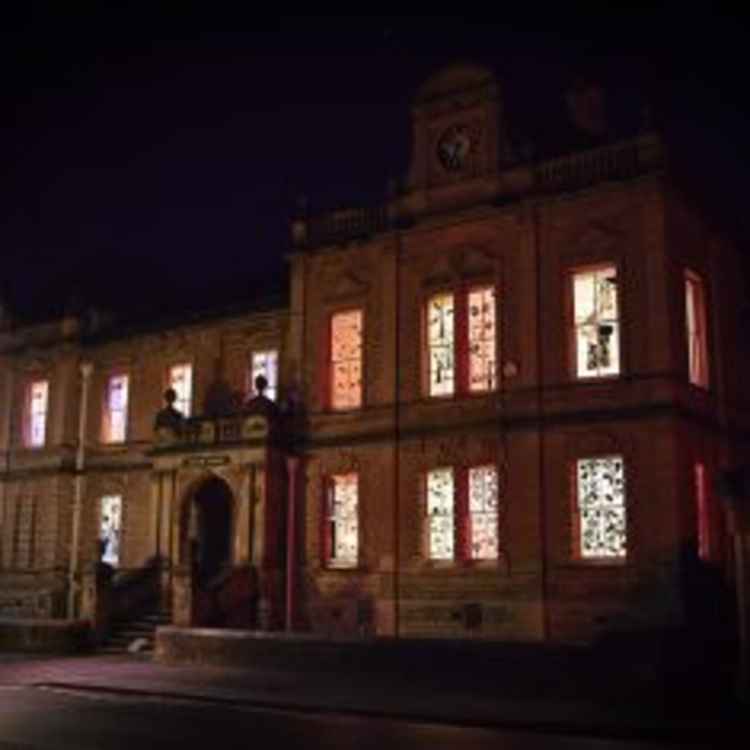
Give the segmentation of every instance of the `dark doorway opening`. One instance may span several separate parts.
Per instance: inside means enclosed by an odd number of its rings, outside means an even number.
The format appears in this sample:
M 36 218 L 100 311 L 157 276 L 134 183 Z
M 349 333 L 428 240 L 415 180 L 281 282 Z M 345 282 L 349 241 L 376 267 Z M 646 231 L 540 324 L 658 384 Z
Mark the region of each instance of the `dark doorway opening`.
M 206 480 L 199 488 L 194 495 L 192 512 L 196 515 L 194 537 L 191 541 L 193 548 L 193 561 L 198 584 L 207 585 L 220 574 L 230 562 L 231 526 L 231 516 L 232 496 L 229 488 L 225 482 L 217 477 Z

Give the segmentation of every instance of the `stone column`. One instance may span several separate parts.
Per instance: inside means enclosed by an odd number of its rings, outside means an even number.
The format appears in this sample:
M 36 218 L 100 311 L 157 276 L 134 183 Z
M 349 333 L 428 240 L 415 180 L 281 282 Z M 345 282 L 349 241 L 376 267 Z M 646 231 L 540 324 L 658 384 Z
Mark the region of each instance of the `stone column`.
M 295 606 L 296 538 L 296 483 L 299 458 L 291 455 L 286 457 L 288 487 L 287 533 L 286 538 L 287 542 L 286 567 L 286 597 L 285 620 L 285 630 L 290 633 L 293 628 L 293 619 Z

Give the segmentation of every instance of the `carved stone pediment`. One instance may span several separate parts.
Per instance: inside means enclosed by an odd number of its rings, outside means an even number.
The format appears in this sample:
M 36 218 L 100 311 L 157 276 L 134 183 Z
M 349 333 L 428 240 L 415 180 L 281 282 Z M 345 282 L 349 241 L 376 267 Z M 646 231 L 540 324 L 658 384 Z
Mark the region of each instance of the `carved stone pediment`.
M 610 254 L 619 250 L 625 242 L 626 233 L 621 227 L 620 220 L 594 220 L 569 236 L 565 245 L 568 254 L 581 255 L 597 255 Z
M 325 300 L 337 302 L 352 299 L 361 299 L 368 294 L 372 286 L 369 269 L 366 265 L 360 267 L 353 265 L 348 267 L 331 268 L 323 274 L 323 295 Z

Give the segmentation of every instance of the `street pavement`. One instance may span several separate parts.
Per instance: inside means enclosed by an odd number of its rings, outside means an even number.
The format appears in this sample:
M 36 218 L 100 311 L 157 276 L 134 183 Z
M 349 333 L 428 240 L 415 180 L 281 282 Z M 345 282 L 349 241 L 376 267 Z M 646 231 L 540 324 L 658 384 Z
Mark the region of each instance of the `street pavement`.
M 743 709 L 731 705 L 703 712 L 668 704 L 652 705 L 636 696 L 621 695 L 617 701 L 604 697 L 555 696 L 540 683 L 539 695 L 505 693 L 480 680 L 472 691 L 471 681 L 434 670 L 428 674 L 349 673 L 312 671 L 301 668 L 237 668 L 198 666 L 166 666 L 141 656 L 34 657 L 0 653 L 0 702 L 5 702 L 15 689 L 35 693 L 56 691 L 71 695 L 141 701 L 184 702 L 213 709 L 286 709 L 313 715 L 348 715 L 365 720 L 395 719 L 403 721 L 467 727 L 501 728 L 560 736 L 596 737 L 674 743 L 711 743 L 736 731 L 748 732 Z

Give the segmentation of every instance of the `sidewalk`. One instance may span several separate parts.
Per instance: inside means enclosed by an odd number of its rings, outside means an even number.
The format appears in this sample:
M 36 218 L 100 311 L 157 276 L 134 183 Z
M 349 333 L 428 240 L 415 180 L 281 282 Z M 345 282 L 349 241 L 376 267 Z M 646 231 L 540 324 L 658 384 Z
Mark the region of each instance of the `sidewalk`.
M 165 666 L 140 657 L 103 656 L 43 658 L 0 654 L 0 686 L 36 686 L 165 700 L 178 699 L 225 705 L 345 713 L 462 725 L 497 726 L 548 732 L 682 741 L 715 739 L 748 724 L 740 708 L 729 707 L 704 713 L 644 705 L 636 696 L 616 704 L 571 696 L 553 697 L 543 684 L 537 697 L 506 694 L 491 690 L 484 679 L 478 679 L 476 690 L 467 689 L 467 681 L 435 672 L 425 675 L 342 673 L 280 669 L 246 669 L 200 666 Z

